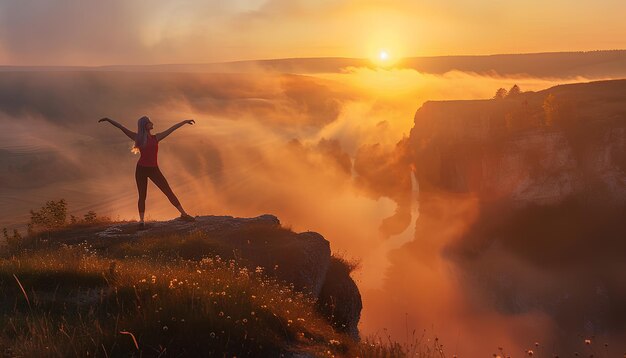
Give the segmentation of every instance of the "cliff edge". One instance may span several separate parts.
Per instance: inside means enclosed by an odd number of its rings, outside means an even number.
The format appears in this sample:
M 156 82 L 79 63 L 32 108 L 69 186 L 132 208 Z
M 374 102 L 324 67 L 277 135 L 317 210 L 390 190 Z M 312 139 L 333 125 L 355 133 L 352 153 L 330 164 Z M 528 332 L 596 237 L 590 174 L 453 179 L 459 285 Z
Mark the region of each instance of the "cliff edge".
M 229 216 L 196 216 L 194 222 L 176 220 L 147 222 L 144 229 L 140 229 L 137 222 L 117 222 L 86 226 L 76 226 L 39 234 L 35 239 L 39 248 L 48 243 L 55 245 L 83 245 L 106 255 L 120 256 L 137 254 L 137 247 L 145 247 L 145 242 L 150 242 L 150 249 L 143 255 L 164 256 L 186 260 L 200 260 L 207 257 L 218 257 L 222 260 L 234 260 L 240 266 L 265 274 L 289 285 L 295 290 L 315 299 L 319 310 L 338 332 L 349 334 L 354 339 L 359 339 L 358 324 L 362 307 L 360 292 L 356 284 L 350 276 L 351 266 L 341 259 L 331 255 L 330 244 L 323 236 L 314 232 L 297 233 L 282 227 L 278 218 L 272 215 L 263 215 L 252 218 L 237 218 Z M 167 247 L 173 241 L 176 247 Z

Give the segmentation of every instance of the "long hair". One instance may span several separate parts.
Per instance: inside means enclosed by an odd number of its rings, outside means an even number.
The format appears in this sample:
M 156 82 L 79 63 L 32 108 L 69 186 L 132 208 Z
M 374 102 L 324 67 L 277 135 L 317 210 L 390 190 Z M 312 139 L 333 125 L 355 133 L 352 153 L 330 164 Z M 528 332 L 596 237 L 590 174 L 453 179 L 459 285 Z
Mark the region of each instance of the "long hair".
M 141 148 L 146 145 L 147 140 L 147 136 L 148 132 L 145 127 L 149 120 L 150 119 L 146 116 L 142 116 L 138 121 L 138 125 L 137 134 L 134 146 L 131 151 L 136 154 L 140 152 L 140 148 Z

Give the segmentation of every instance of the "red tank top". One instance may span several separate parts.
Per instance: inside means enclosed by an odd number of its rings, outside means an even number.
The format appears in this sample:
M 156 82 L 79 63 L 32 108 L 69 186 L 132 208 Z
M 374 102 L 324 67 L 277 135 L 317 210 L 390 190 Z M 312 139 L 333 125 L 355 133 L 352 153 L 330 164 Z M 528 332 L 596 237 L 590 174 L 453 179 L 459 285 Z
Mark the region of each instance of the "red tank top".
M 138 165 L 149 167 L 158 167 L 157 160 L 158 146 L 158 142 L 155 135 L 148 135 L 146 143 L 143 148 L 139 148 L 141 154 L 138 163 Z

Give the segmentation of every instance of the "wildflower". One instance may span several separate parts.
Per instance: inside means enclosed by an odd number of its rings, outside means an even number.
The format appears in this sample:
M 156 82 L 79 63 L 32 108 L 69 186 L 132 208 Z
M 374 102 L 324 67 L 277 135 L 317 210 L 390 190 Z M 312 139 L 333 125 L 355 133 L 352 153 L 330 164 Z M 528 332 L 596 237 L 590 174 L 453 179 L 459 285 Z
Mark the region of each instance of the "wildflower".
M 584 342 L 586 345 L 590 345 L 591 343 L 591 339 L 585 339 Z
M 153 300 L 154 299 L 159 295 L 156 293 L 152 295 Z
M 340 343 L 340 341 L 338 340 L 332 339 L 328 342 L 332 345 L 339 345 Z
M 248 321 L 245 317 L 242 321 L 245 325 Z
M 534 355 L 534 351 L 532 350 L 528 350 L 527 353 L 529 356 L 533 356 Z
M 219 317 L 223 317 L 224 316 L 224 312 L 222 311 L 220 311 L 218 315 Z
M 210 336 L 211 338 L 215 338 L 215 336 L 216 336 L 214 332 L 210 332 Z
M 167 331 L 168 330 L 168 326 L 166 325 L 164 325 L 163 328 L 164 331 Z

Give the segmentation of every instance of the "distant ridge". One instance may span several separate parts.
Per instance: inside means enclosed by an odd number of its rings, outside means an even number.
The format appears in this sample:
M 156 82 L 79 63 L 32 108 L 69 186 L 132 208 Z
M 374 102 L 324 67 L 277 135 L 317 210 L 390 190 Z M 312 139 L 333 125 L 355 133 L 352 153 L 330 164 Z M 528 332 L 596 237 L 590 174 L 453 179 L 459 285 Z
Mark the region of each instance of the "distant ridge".
M 476 73 L 481 75 L 510 76 L 514 75 L 547 78 L 568 78 L 583 77 L 591 79 L 626 78 L 626 50 L 600 50 L 581 52 L 557 52 L 513 54 L 477 55 L 460 55 L 404 58 L 395 64 L 394 68 L 412 69 L 429 74 L 442 74 L 453 70 Z M 378 65 L 367 59 L 359 58 L 325 57 L 321 58 L 299 58 L 252 60 L 198 64 L 119 65 L 95 66 L 0 66 L 0 72 L 29 71 L 109 71 L 132 72 L 197 72 L 220 73 L 237 73 L 270 72 L 311 74 L 318 73 L 338 73 L 349 67 L 361 67 L 376 68 Z

